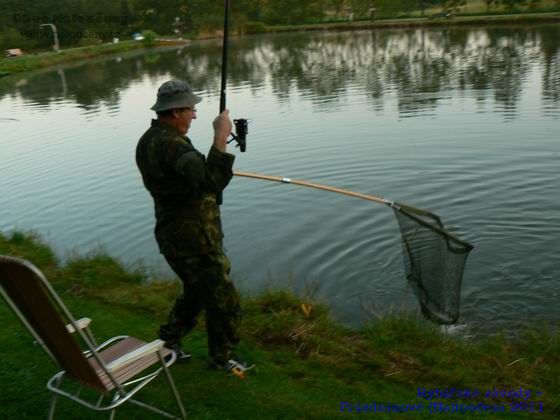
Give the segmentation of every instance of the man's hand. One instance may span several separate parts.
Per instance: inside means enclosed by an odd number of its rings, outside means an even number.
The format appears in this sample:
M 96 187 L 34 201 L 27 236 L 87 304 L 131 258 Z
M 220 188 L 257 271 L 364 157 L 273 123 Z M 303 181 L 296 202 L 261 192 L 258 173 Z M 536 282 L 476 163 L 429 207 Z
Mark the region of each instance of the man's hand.
M 225 153 L 227 145 L 227 140 L 232 131 L 233 124 L 229 117 L 229 110 L 225 109 L 222 113 L 215 118 L 213 122 L 214 134 L 213 146 L 219 150 Z

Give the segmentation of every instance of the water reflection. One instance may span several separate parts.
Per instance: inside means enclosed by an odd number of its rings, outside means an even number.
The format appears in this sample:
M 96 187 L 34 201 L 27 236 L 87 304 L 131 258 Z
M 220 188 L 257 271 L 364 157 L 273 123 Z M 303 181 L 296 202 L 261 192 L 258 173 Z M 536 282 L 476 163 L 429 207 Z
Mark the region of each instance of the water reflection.
M 250 153 L 238 154 L 236 169 L 290 176 L 396 199 L 438 213 L 459 236 L 476 244 L 464 280 L 462 315 L 467 323 L 511 328 L 520 319 L 550 320 L 560 318 L 555 291 L 558 277 L 556 246 L 560 233 L 558 191 L 560 187 L 558 129 L 560 81 L 558 26 L 479 29 L 300 33 L 242 38 L 232 42 L 230 88 L 232 109 L 242 108 L 252 120 Z M 1 125 L 7 128 L 1 138 L 3 163 L 0 167 L 0 230 L 37 229 L 62 255 L 72 246 L 84 253 L 102 243 L 111 254 L 130 262 L 141 258 L 156 271 L 166 266 L 153 239 L 153 209 L 133 160 L 135 144 L 151 116 L 148 108 L 159 83 L 170 77 L 187 77 L 207 100 L 201 107 L 217 107 L 221 70 L 221 41 L 215 40 L 167 50 L 139 51 L 0 80 Z M 404 280 L 398 228 L 390 212 L 366 202 L 283 186 L 236 179 L 228 189 L 224 210 L 226 241 L 237 279 L 248 291 L 259 291 L 270 279 L 293 279 L 298 292 L 320 281 L 320 293 L 340 319 L 350 323 L 391 309 L 418 307 Z M 211 112 L 202 112 L 192 134 L 202 152 L 210 142 Z
M 534 63 L 543 70 L 540 75 L 543 90 L 542 105 L 550 115 L 557 116 L 560 98 L 559 26 L 478 29 L 458 29 L 301 33 L 249 37 L 233 41 L 230 59 L 230 87 L 245 86 L 255 93 L 270 84 L 274 97 L 280 102 L 290 100 L 295 94 L 311 98 L 318 110 L 330 110 L 350 93 L 361 94 L 376 112 L 383 112 L 385 99 L 396 100 L 400 116 L 428 115 L 453 94 L 473 96 L 482 103 L 492 96 L 497 110 L 507 118 L 515 118 L 524 82 L 534 71 Z M 221 44 L 218 40 L 199 43 L 177 50 L 144 53 L 136 52 L 124 57 L 97 60 L 82 66 L 72 65 L 52 71 L 42 71 L 29 76 L 4 78 L 0 83 L 0 98 L 9 95 L 18 95 L 40 107 L 64 98 L 91 112 L 104 105 L 114 109 L 119 107 L 120 93 L 146 76 L 154 80 L 169 77 L 188 78 L 197 89 L 216 95 L 219 90 L 221 67 Z M 35 89 L 39 82 L 41 90 Z

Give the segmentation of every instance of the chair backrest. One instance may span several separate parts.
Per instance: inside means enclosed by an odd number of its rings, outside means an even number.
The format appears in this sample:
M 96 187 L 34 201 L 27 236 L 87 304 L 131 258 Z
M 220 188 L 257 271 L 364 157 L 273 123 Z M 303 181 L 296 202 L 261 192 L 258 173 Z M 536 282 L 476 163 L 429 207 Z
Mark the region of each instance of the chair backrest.
M 86 358 L 74 336 L 68 332 L 64 321 L 65 313 L 69 313 L 39 269 L 27 261 L 17 258 L 0 255 L 0 286 L 3 296 L 25 325 L 35 337 L 39 338 L 46 350 L 70 376 L 89 386 L 102 390 L 106 389 L 99 377 Z

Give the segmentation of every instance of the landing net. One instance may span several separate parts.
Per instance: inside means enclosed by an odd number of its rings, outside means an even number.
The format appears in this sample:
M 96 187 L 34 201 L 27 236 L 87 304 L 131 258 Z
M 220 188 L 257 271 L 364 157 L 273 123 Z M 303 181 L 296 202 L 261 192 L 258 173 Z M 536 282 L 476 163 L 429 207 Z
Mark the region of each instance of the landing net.
M 432 213 L 402 204 L 392 203 L 392 207 L 400 227 L 406 276 L 418 299 L 423 314 L 432 321 L 442 324 L 454 324 L 459 317 L 460 295 L 464 270 L 467 258 L 473 246 L 446 231 L 439 217 Z

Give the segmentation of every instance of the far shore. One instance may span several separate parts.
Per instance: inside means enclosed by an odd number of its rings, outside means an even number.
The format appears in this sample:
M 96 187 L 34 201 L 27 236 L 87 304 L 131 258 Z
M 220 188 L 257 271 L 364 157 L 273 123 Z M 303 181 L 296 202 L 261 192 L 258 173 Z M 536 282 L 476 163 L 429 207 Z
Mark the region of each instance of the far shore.
M 362 29 L 408 28 L 415 27 L 445 27 L 464 26 L 495 25 L 505 25 L 535 23 L 560 23 L 560 12 L 548 12 L 546 13 L 508 14 L 492 15 L 460 15 L 447 18 L 443 17 L 420 17 L 393 19 L 386 19 L 346 22 L 327 23 L 319 24 L 295 25 L 266 27 L 268 32 L 306 31 L 313 30 L 339 30 Z
M 252 32 L 248 32 L 244 34 L 308 31 L 341 30 L 352 30 L 429 27 L 483 26 L 529 24 L 553 24 L 560 23 L 560 12 L 540 13 L 489 15 L 442 17 L 435 18 L 422 17 L 395 19 L 386 19 L 361 21 L 279 26 L 262 26 Z M 141 42 L 128 40 L 115 43 L 107 43 L 96 45 L 63 49 L 59 52 L 52 51 L 27 54 L 19 57 L 5 58 L 0 59 L 0 77 L 39 69 L 70 62 L 76 62 L 99 56 L 121 53 L 127 51 L 148 48 Z M 161 36 L 151 48 L 166 48 L 186 45 L 193 41 L 169 36 Z M 214 33 L 201 34 L 196 40 L 222 37 L 221 30 Z
M 26 54 L 18 57 L 6 58 L 0 59 L 0 77 L 30 71 L 62 64 L 65 63 L 77 62 L 101 56 L 121 53 L 146 48 L 141 42 L 135 41 L 122 41 L 117 43 L 107 43 L 83 47 L 78 47 L 63 49 L 59 52 L 51 51 Z M 167 48 L 179 45 L 185 45 L 192 42 L 188 40 L 172 39 L 158 39 L 152 48 Z

